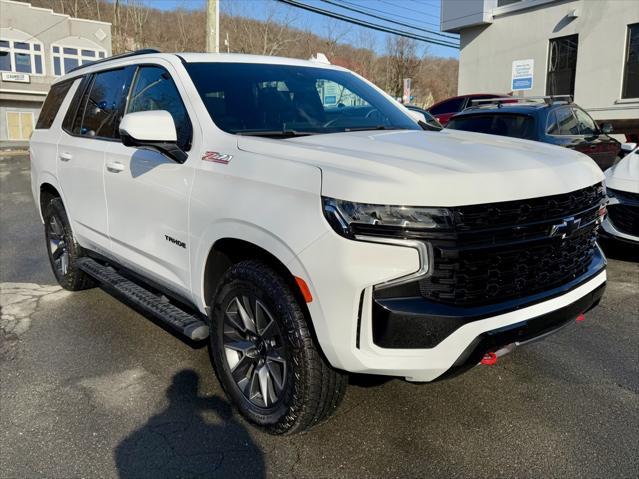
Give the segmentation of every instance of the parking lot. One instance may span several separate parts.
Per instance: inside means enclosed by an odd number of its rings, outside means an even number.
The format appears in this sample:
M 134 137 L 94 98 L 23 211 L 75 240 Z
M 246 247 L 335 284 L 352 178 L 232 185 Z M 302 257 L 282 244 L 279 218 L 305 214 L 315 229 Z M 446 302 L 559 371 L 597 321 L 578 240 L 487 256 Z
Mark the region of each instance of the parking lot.
M 1 230 L 0 277 L 3 307 L 0 330 L 0 478 L 151 477 L 553 477 L 635 477 L 639 476 L 639 263 L 631 250 L 609 249 L 608 289 L 601 305 L 579 322 L 540 342 L 521 348 L 492 367 L 480 366 L 455 379 L 422 385 L 378 378 L 353 377 L 343 403 L 332 420 L 303 435 L 274 438 L 255 429 L 230 408 L 213 374 L 205 345 L 186 343 L 98 288 L 73 294 L 57 288 L 46 257 L 41 226 L 31 197 L 27 156 L 0 157 Z

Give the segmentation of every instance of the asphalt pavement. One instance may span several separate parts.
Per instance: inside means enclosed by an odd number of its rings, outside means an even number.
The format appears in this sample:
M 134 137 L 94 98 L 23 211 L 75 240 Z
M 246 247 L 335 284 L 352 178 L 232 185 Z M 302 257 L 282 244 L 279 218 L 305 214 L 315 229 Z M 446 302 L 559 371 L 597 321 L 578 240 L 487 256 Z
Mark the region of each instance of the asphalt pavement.
M 639 259 L 633 251 L 609 247 L 608 287 L 601 305 L 580 321 L 541 341 L 519 348 L 493 366 L 479 366 L 458 378 L 419 386 L 396 379 L 353 377 L 339 411 L 330 421 L 303 435 L 276 438 L 253 428 L 231 408 L 213 374 L 205 345 L 184 342 L 98 288 L 72 294 L 57 287 L 47 260 L 42 227 L 30 194 L 29 162 L 26 156 L 0 157 L 0 279 L 2 314 L 0 321 L 0 478 L 85 478 L 288 477 L 311 478 L 373 477 L 572 478 L 637 478 L 639 474 Z

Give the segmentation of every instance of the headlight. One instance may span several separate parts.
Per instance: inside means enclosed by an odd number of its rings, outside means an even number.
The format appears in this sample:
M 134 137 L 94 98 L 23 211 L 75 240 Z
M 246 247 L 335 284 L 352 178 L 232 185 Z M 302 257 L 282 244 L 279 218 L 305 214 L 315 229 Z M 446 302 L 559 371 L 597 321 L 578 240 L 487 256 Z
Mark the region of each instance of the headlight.
M 357 203 L 331 198 L 323 197 L 323 210 L 328 221 L 336 232 L 345 237 L 354 238 L 358 235 L 365 235 L 395 237 L 417 237 L 434 230 L 447 230 L 452 228 L 452 218 L 449 210 L 445 208 L 382 205 Z

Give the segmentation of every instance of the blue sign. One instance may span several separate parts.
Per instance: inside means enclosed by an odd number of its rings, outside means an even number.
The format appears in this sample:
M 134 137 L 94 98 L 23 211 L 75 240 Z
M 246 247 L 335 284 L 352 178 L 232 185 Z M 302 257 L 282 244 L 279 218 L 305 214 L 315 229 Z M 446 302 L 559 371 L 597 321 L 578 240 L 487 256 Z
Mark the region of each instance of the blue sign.
M 532 89 L 533 79 L 532 75 L 528 77 L 513 78 L 511 88 L 513 91 L 522 90 L 528 90 Z

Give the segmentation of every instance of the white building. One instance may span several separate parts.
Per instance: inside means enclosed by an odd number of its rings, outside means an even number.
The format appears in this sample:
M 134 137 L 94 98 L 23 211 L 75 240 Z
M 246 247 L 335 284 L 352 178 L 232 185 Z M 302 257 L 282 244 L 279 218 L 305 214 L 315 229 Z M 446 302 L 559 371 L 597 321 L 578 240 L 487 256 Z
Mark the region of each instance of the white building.
M 639 135 L 639 0 L 442 0 L 441 27 L 443 31 L 459 33 L 461 45 L 458 94 L 481 92 L 513 92 L 513 62 L 521 61 L 519 74 L 526 78 L 517 80 L 515 87 L 526 88 L 524 96 L 535 96 L 569 94 L 599 122 L 611 121 L 617 133 Z M 532 66 L 530 75 L 525 71 Z
M 67 71 L 75 66 L 111 55 L 111 23 L 73 18 L 69 16 L 56 13 L 49 9 L 33 7 L 27 3 L 8 0 L 0 0 L 0 142 L 25 142 L 29 137 L 37 119 L 40 109 L 52 82 Z

